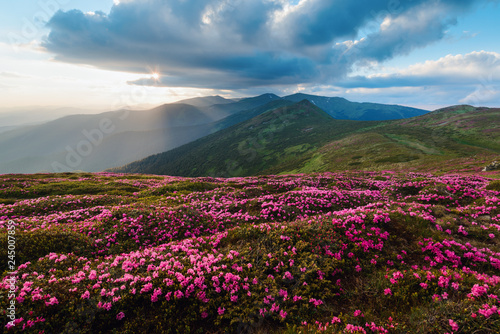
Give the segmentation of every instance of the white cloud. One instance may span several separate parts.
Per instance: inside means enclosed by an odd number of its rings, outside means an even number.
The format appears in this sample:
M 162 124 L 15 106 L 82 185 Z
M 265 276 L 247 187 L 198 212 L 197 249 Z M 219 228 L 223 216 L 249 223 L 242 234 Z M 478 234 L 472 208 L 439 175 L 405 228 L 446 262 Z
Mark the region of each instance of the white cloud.
M 406 70 L 400 72 L 401 75 L 410 75 L 434 77 L 437 76 L 452 76 L 458 78 L 466 78 L 480 81 L 481 77 L 492 75 L 496 76 L 500 81 L 500 54 L 495 52 L 477 51 L 463 55 L 448 55 L 435 61 L 429 60 L 423 63 L 412 65 Z
M 488 80 L 489 85 L 498 85 L 500 82 L 500 54 L 495 52 L 481 51 L 476 51 L 463 55 L 448 55 L 437 60 L 430 60 L 412 65 L 404 69 L 394 70 L 389 73 L 380 73 L 363 76 L 350 77 L 340 83 L 341 86 L 348 87 L 363 87 L 367 88 L 386 87 L 396 87 L 407 86 L 411 87 L 424 86 L 451 85 L 477 85 Z

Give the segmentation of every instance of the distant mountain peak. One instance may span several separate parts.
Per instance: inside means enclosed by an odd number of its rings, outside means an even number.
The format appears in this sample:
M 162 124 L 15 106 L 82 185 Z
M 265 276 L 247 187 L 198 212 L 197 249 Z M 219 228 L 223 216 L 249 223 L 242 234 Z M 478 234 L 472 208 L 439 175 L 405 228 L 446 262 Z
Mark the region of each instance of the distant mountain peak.
M 308 100 L 316 98 L 318 99 L 337 100 L 348 101 L 348 100 L 342 97 L 336 97 L 338 96 L 332 97 L 328 97 L 316 95 L 301 93 L 295 93 L 295 94 L 284 96 L 283 99 L 295 100 L 308 99 Z
M 373 103 L 363 103 L 353 102 L 341 97 L 328 97 L 304 94 L 305 93 L 297 93 L 295 94 L 283 97 L 283 99 L 294 102 L 298 102 L 306 99 L 329 114 L 332 117 L 338 119 L 363 120 L 389 120 L 409 118 L 422 115 L 428 113 L 428 111 L 409 107 L 394 105 L 388 105 Z
M 263 98 L 274 99 L 283 99 L 275 94 L 271 93 L 266 93 L 255 97 L 247 98 L 250 99 L 259 99 Z
M 298 101 L 295 105 L 297 106 L 313 108 L 317 108 L 319 109 L 313 102 L 308 99 L 304 99 L 300 101 Z M 323 110 L 320 111 L 324 112 Z
M 197 97 L 179 101 L 174 103 L 180 103 L 192 105 L 198 107 L 207 107 L 212 105 L 221 104 L 227 104 L 235 102 L 231 99 L 227 99 L 218 95 L 213 96 Z

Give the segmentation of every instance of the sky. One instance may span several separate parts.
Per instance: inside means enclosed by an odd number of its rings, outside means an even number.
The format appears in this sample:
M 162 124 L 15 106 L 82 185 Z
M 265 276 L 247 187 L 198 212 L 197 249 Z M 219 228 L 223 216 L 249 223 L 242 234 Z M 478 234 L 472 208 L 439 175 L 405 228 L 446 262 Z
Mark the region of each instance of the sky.
M 111 110 L 126 106 L 147 107 L 198 96 L 219 95 L 230 98 L 257 95 L 269 92 L 282 96 L 299 92 L 327 96 L 341 96 L 353 101 L 398 104 L 433 110 L 445 106 L 460 104 L 500 107 L 500 25 L 496 22 L 500 16 L 500 1 L 495 0 L 141 0 L 18 0 L 0 2 L 0 98 L 2 111 L 31 106 L 71 107 Z

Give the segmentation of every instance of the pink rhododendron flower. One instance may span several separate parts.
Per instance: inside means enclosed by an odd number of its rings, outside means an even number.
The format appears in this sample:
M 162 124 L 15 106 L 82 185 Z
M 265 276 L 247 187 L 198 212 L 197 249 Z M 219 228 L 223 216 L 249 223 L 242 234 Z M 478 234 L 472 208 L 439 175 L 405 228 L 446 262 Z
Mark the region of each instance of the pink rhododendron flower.
M 52 297 L 47 303 L 47 301 L 45 302 L 46 306 L 55 305 L 55 304 L 59 304 L 59 302 L 56 297 Z
M 362 317 L 364 316 L 360 310 L 355 310 L 353 315 L 356 317 L 360 316 Z
M 457 331 L 459 328 L 458 324 L 454 321 L 451 319 L 449 319 L 449 325 L 451 326 L 452 330 L 453 331 Z

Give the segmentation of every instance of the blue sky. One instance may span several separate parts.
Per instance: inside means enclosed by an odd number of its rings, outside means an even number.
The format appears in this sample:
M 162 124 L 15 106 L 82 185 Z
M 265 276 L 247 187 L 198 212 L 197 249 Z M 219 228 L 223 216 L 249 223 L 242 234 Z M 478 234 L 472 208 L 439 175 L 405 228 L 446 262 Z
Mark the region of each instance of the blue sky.
M 115 0 L 19 0 L 0 3 L 0 97 L 4 108 L 31 106 L 70 106 L 108 110 L 127 105 L 155 105 L 190 97 L 216 94 L 231 97 L 249 96 L 267 92 L 283 95 L 297 92 L 344 97 L 350 100 L 400 104 L 431 109 L 462 103 L 486 106 L 500 106 L 500 26 L 494 20 L 500 16 L 500 1 L 484 0 L 376 0 L 366 1 L 344 0 Z

